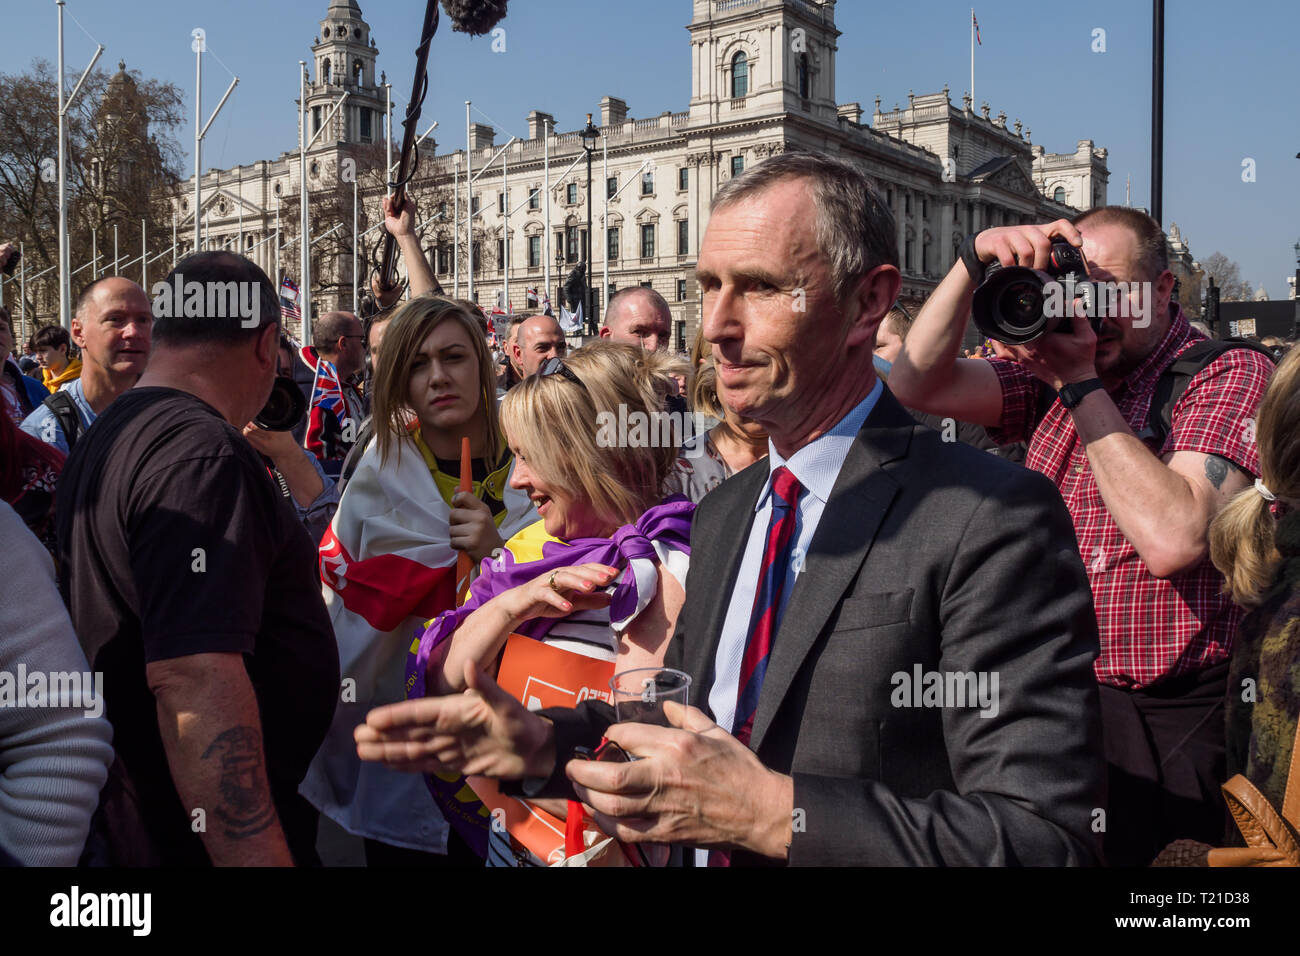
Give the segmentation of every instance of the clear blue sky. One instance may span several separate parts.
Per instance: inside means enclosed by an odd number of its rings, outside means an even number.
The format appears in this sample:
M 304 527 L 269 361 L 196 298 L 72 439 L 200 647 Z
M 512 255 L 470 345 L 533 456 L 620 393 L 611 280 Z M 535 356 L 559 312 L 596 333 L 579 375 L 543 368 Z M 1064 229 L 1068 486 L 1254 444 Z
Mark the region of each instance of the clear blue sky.
M 1300 85 L 1295 75 L 1300 8 L 1293 0 L 1181 0 L 1166 6 L 1165 226 L 1177 222 L 1198 258 L 1218 249 L 1239 262 L 1245 279 L 1282 298 L 1300 232 Z M 525 134 L 529 109 L 554 113 L 561 129 L 578 129 L 603 94 L 623 97 L 636 118 L 686 108 L 689 96 L 688 0 L 511 0 L 504 53 L 491 53 L 491 40 L 452 32 L 446 17 L 435 40 L 422 128 L 438 118 L 440 150 L 464 145 L 464 101 L 469 98 L 507 134 Z M 975 5 L 983 40 L 976 59 L 976 96 L 1031 128 L 1034 141 L 1054 152 L 1072 152 L 1078 139 L 1088 138 L 1109 149 L 1110 203 L 1123 203 L 1126 177 L 1132 176 L 1132 204 L 1149 206 L 1151 3 L 1131 0 L 1028 4 L 983 0 Z M 241 80 L 204 142 L 205 169 L 271 157 L 296 146 L 297 59 L 306 59 L 329 0 L 118 0 L 69 0 L 66 9 L 107 49 L 99 64 L 112 71 L 123 57 L 130 68 L 179 84 L 193 114 L 194 57 L 189 46 L 192 27 L 205 27 L 210 48 Z M 838 101 L 859 101 L 868 114 L 878 93 L 885 108 L 948 83 L 955 104 L 969 83 L 969 1 L 915 3 L 839 0 Z M 423 4 L 420 0 L 359 0 L 399 103 L 406 95 Z M 53 0 L 7 2 L 0 40 L 0 71 L 26 70 L 34 57 L 56 58 L 56 7 Z M 66 66 L 76 79 L 95 45 L 70 17 L 66 21 Z M 204 57 L 205 114 L 223 93 L 230 76 L 215 58 Z M 190 164 L 193 130 L 189 120 L 174 132 Z M 1094 27 L 1106 30 L 1106 53 L 1091 52 Z M 1255 159 L 1256 182 L 1242 182 L 1242 161 Z

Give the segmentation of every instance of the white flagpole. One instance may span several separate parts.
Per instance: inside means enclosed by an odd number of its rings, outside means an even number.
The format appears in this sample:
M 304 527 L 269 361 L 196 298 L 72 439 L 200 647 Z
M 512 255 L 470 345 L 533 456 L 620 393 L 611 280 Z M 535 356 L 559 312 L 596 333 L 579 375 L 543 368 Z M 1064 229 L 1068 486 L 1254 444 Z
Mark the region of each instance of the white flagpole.
M 508 157 L 502 156 L 503 179 L 502 208 L 504 216 L 502 251 L 502 273 L 503 277 L 502 294 L 502 309 L 506 309 L 509 301 L 508 295 L 510 242 L 510 213 L 508 189 Z
M 63 20 L 65 0 L 56 0 L 58 9 L 57 28 L 58 47 L 57 56 L 58 156 L 57 174 L 58 182 L 58 218 L 60 324 L 66 329 L 71 329 L 71 294 L 70 255 L 67 220 L 66 172 L 67 149 L 66 144 L 66 114 L 86 78 L 105 48 L 99 44 L 89 64 L 72 90 L 65 98 L 64 93 L 64 53 Z
M 175 267 L 177 260 L 177 239 L 178 217 L 175 207 L 173 209 L 173 232 L 172 255 L 172 267 Z
M 453 160 L 455 180 L 453 192 L 454 196 L 453 225 L 453 277 L 454 297 L 459 298 L 460 291 L 459 246 L 459 171 L 460 163 L 458 154 L 453 154 Z
M 544 180 L 543 201 L 545 205 L 545 231 L 543 263 L 544 267 L 544 287 L 549 297 L 550 275 L 549 265 L 551 256 L 551 201 L 549 167 L 549 120 L 544 120 Z
M 141 221 L 142 229 L 142 247 L 141 264 L 142 272 L 141 287 L 147 290 L 149 287 L 147 279 L 147 266 L 148 262 L 147 251 L 147 221 L 143 217 Z
M 353 315 L 357 314 L 359 307 L 359 296 L 357 262 L 358 234 L 358 189 L 357 180 L 354 174 L 353 179 L 353 224 L 352 255 Z
M 114 276 L 118 276 L 119 266 L 118 228 L 117 224 L 114 224 L 113 233 L 114 262 L 113 271 Z
M 92 226 L 92 258 L 91 275 L 92 281 L 97 280 L 99 271 L 98 263 L 97 240 L 97 230 Z
M 609 287 L 608 228 L 608 207 L 609 203 L 608 184 L 608 140 L 603 128 L 601 134 L 603 149 L 603 175 L 605 182 L 602 191 L 605 197 L 602 221 L 602 229 L 604 233 L 603 268 L 603 288 L 599 300 L 602 304 L 601 309 L 602 316 L 608 304 L 607 300 Z
M 280 241 L 281 237 L 280 218 L 280 200 L 277 195 L 276 200 L 274 258 L 275 256 L 275 265 L 274 263 L 276 295 L 280 295 L 281 279 L 281 250 Z
M 19 273 L 20 315 L 20 335 L 25 334 L 26 329 L 25 306 L 25 278 L 26 266 L 21 266 Z M 19 242 L 20 265 L 24 248 L 24 243 Z
M 307 164 L 306 155 L 308 140 L 306 125 L 305 90 L 307 77 L 305 61 L 300 61 L 300 175 L 301 179 L 300 198 L 300 274 L 299 287 L 301 298 L 301 340 L 305 346 L 311 346 L 310 305 L 310 294 L 311 284 Z
M 970 35 L 970 81 L 972 105 L 973 110 L 975 107 L 975 74 L 974 70 L 975 52 L 975 15 L 972 7 L 971 10 Z
M 392 115 L 391 92 L 391 84 L 385 83 L 386 103 L 387 170 L 385 178 L 386 182 L 391 182 L 392 174 Z M 390 198 L 392 194 L 391 185 L 387 189 L 387 194 Z
M 244 254 L 243 215 L 242 192 L 242 165 L 238 170 L 237 186 L 238 192 L 237 200 L 238 204 L 238 213 L 239 217 L 238 224 L 238 247 L 237 252 L 240 256 Z
M 474 290 L 473 286 L 474 274 L 472 231 L 473 210 L 472 197 L 473 182 L 472 173 L 472 154 L 470 134 L 470 115 L 471 101 L 465 101 L 466 112 L 467 160 L 467 297 L 470 301 L 474 301 Z

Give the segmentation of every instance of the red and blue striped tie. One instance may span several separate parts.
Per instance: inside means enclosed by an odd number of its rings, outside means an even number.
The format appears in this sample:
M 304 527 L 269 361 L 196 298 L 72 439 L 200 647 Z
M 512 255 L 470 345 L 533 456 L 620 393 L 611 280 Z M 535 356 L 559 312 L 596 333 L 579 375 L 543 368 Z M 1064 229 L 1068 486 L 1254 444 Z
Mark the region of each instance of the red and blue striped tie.
M 784 465 L 773 471 L 771 479 L 771 512 L 749 627 L 749 636 L 741 664 L 736 711 L 732 723 L 734 736 L 747 746 L 775 633 L 779 625 L 797 520 L 797 505 L 802 489 L 797 479 Z
M 749 627 L 749 636 L 741 664 L 737 704 L 732 724 L 734 736 L 747 746 L 750 741 L 753 722 L 775 632 L 779 623 L 797 520 L 797 503 L 802 490 L 798 481 L 785 466 L 774 469 L 771 478 L 771 512 Z M 708 858 L 708 867 L 729 867 L 730 851 L 712 850 Z

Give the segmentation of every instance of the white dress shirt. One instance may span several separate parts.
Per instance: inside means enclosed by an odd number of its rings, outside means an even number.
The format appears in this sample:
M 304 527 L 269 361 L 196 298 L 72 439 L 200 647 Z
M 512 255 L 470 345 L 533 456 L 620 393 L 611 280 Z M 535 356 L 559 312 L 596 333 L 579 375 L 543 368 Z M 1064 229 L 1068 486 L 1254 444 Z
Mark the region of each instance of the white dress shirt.
M 799 450 L 788 460 L 782 458 L 769 438 L 769 475 L 755 505 L 755 515 L 724 621 L 714 663 L 714 673 L 708 703 L 715 722 L 730 733 L 733 727 L 742 659 L 749 636 L 749 627 L 771 513 L 771 472 L 784 465 L 792 472 L 802 488 L 799 502 L 791 564 L 782 595 L 782 606 L 786 605 L 805 562 L 805 558 L 836 480 L 855 438 L 883 391 L 882 383 L 878 377 L 872 391 L 830 430 Z M 779 638 L 779 625 L 772 642 Z

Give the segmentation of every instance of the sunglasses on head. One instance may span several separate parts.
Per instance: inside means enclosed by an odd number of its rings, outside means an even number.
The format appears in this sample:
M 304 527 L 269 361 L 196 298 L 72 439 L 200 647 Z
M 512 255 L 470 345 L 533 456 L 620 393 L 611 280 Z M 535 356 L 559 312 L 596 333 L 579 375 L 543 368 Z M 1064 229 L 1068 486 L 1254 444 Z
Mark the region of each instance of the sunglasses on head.
M 544 361 L 537 371 L 538 378 L 543 378 L 557 374 L 581 387 L 585 392 L 588 388 L 571 369 L 567 367 L 559 357 L 553 357 Z

